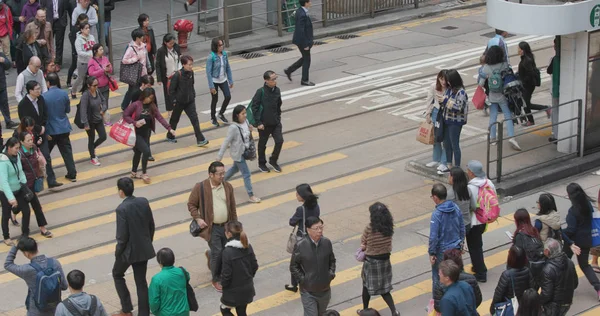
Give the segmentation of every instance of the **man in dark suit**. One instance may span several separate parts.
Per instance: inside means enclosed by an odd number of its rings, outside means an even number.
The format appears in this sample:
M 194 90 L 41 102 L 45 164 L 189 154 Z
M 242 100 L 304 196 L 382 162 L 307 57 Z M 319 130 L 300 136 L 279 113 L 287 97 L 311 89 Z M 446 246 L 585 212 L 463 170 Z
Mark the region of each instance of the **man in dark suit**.
M 132 265 L 138 298 L 138 316 L 149 316 L 150 312 L 149 308 L 148 287 L 146 276 L 148 260 L 155 257 L 155 252 L 152 244 L 155 230 L 155 225 L 151 208 L 147 199 L 133 196 L 134 184 L 132 178 L 124 177 L 117 181 L 119 197 L 125 200 L 116 208 L 116 235 L 117 243 L 115 251 L 115 261 L 112 272 L 116 290 L 121 302 L 122 312 L 114 315 L 126 316 L 131 315 L 133 308 L 130 295 L 124 276 L 127 269 Z
M 63 49 L 64 47 L 65 32 L 68 24 L 68 17 L 67 19 L 70 4 L 69 4 L 68 0 L 40 0 L 40 7 L 46 9 L 46 19 L 52 26 L 52 30 L 55 41 L 55 63 L 59 71 L 62 64 Z
M 311 0 L 300 0 L 299 2 L 301 6 L 295 13 L 295 29 L 293 37 L 293 44 L 297 45 L 302 55 L 302 57 L 288 68 L 283 70 L 289 80 L 291 81 L 291 74 L 302 66 L 302 74 L 301 85 L 308 86 L 314 86 L 315 84 L 309 81 L 309 70 L 311 62 L 311 55 L 310 51 L 313 45 L 313 31 L 312 22 L 308 14 L 308 10 L 312 5 Z

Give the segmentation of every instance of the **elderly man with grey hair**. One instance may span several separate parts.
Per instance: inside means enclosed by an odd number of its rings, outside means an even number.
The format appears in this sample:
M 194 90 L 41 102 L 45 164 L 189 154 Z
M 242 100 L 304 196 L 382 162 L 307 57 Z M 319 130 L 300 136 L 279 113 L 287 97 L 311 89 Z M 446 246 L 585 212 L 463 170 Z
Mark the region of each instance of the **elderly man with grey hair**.
M 574 291 L 578 285 L 578 279 L 574 264 L 563 252 L 561 242 L 555 239 L 549 238 L 545 241 L 544 249 L 544 253 L 547 258 L 546 264 L 543 268 L 542 273 L 543 277 L 541 287 L 541 303 L 544 309 L 544 315 L 559 316 L 566 315 L 573 301 Z

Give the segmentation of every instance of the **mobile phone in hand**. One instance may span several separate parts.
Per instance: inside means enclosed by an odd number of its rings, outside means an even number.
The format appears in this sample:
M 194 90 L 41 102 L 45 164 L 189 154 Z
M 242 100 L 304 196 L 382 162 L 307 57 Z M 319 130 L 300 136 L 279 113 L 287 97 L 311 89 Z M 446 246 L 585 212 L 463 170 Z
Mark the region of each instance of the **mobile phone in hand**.
M 510 240 L 512 241 L 513 239 L 513 234 L 511 232 L 507 231 L 505 231 L 505 233 Z

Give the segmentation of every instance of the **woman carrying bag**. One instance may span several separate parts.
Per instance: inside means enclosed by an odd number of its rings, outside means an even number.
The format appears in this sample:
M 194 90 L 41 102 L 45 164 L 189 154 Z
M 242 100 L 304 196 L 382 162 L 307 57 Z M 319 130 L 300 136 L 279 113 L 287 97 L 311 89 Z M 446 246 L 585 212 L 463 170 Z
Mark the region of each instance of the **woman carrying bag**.
M 91 163 L 96 166 L 100 166 L 101 164 L 95 150 L 107 139 L 106 130 L 104 126 L 104 115 L 108 109 L 108 102 L 99 91 L 99 80 L 93 76 L 89 76 L 86 81 L 85 90 L 82 95 L 80 105 L 81 116 L 81 121 L 88 136 L 88 149 Z M 98 139 L 96 139 L 96 132 L 98 135 Z
M 93 56 L 88 63 L 88 75 L 95 77 L 98 81 L 98 90 L 106 101 L 108 107 L 108 102 L 111 88 L 110 86 L 112 78 L 110 76 L 113 71 L 112 65 L 106 56 L 104 56 L 104 47 L 99 42 L 92 47 Z M 107 126 L 111 126 L 110 117 L 109 113 L 105 111 L 103 116 L 104 124 Z M 112 82 L 116 85 L 116 80 Z
M 298 225 L 296 232 L 296 236 L 289 236 L 291 238 L 295 237 L 294 245 L 298 238 L 302 238 L 306 235 L 305 222 L 308 217 L 320 217 L 320 208 L 318 204 L 318 196 L 314 194 L 309 184 L 301 184 L 296 187 L 296 195 L 297 201 L 303 203 L 302 205 L 297 208 L 294 214 L 289 221 L 289 225 L 294 227 Z M 296 292 L 298 291 L 298 282 L 292 275 L 291 280 L 291 285 L 287 284 L 285 285 L 285 289 L 289 291 Z M 288 252 L 293 252 L 293 250 L 288 249 Z
M 234 109 L 232 116 L 233 123 L 229 126 L 226 139 L 224 141 L 218 154 L 217 161 L 221 161 L 228 146 L 230 147 L 230 151 L 233 164 L 227 171 L 225 175 L 224 181 L 228 181 L 234 174 L 240 171 L 243 177 L 245 188 L 249 197 L 249 201 L 253 203 L 258 203 L 262 200 L 255 196 L 253 192 L 251 180 L 251 174 L 246 161 L 248 159 L 253 160 L 256 156 L 256 151 L 251 133 L 253 127 L 246 121 L 246 109 L 244 105 L 237 105 Z
M 441 108 L 440 103 L 444 98 L 444 94 L 447 88 L 445 78 L 446 70 L 441 70 L 437 76 L 436 82 L 432 84 L 428 92 L 426 103 L 428 107 L 425 113 L 427 123 L 436 123 Z M 445 153 L 442 142 L 434 141 L 433 148 L 433 160 L 425 165 L 430 168 L 436 167 L 440 171 L 445 171 L 447 163 Z

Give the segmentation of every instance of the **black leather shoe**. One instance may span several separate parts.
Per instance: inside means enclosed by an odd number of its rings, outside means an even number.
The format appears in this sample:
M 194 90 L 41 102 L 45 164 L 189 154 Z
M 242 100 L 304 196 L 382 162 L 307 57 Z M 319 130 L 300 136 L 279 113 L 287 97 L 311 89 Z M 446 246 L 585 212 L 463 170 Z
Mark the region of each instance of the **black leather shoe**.
M 303 81 L 302 80 L 301 85 L 306 86 L 315 86 L 315 83 L 308 81 Z
M 6 121 L 6 125 L 7 129 L 16 129 L 19 125 L 19 123 L 11 121 L 7 122 Z
M 288 71 L 288 69 L 284 69 L 284 72 L 287 77 L 289 81 L 292 81 L 291 72 Z
M 64 184 L 57 182 L 49 184 L 48 185 L 49 188 L 54 188 L 62 186 Z
M 298 291 L 298 287 L 296 286 L 291 286 L 287 284 L 286 283 L 285 288 L 286 290 L 296 293 Z

